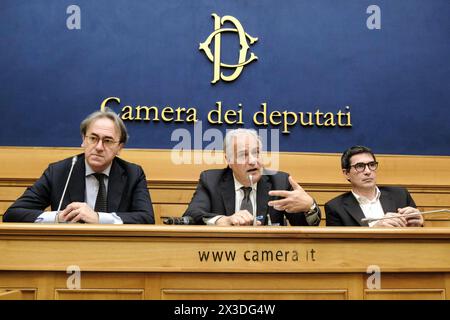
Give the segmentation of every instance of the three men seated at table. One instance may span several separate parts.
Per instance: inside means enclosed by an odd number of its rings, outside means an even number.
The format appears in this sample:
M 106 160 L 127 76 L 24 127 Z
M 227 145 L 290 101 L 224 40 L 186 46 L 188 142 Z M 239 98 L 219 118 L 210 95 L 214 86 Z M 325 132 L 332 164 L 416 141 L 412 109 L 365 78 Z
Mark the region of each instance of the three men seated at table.
M 128 137 L 126 128 L 119 116 L 110 110 L 93 112 L 80 125 L 84 153 L 49 165 L 41 177 L 18 199 L 9 207 L 4 216 L 4 222 L 28 222 L 61 223 L 68 222 L 118 224 L 126 223 L 151 224 L 155 222 L 152 205 L 144 172 L 140 166 L 125 161 L 117 157 L 127 141 Z M 202 171 L 194 196 L 184 214 L 196 224 L 224 226 L 268 225 L 317 226 L 321 219 L 321 211 L 315 200 L 287 173 L 265 169 L 261 159 L 262 143 L 256 131 L 249 129 L 235 129 L 227 132 L 224 141 L 226 168 Z M 343 173 L 352 186 L 352 190 L 329 201 L 325 205 L 327 226 L 350 226 L 395 227 L 423 226 L 423 217 L 419 214 L 408 216 L 419 212 L 415 207 L 415 203 L 406 189 L 397 187 L 377 187 L 376 180 L 377 161 L 372 151 L 368 147 L 354 146 L 343 152 L 341 163 Z M 366 223 L 363 218 L 384 219 Z M 49 205 L 52 211 L 44 211 Z

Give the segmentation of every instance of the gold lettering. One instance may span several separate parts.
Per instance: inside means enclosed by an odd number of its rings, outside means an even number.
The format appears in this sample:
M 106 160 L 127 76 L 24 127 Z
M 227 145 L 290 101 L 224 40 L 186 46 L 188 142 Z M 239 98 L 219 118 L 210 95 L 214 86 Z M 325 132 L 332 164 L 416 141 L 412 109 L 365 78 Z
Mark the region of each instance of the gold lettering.
M 322 124 L 319 120 L 320 118 L 323 114 L 324 113 L 320 112 L 319 108 L 315 113 L 316 119 L 316 125 L 319 126 L 323 126 L 323 122 Z
M 199 49 L 204 51 L 207 57 L 214 65 L 213 69 L 214 71 L 213 79 L 211 83 L 216 83 L 221 79 L 225 81 L 234 81 L 240 74 L 244 66 L 253 61 L 258 59 L 254 53 L 250 53 L 250 58 L 246 60 L 248 50 L 251 45 L 259 39 L 252 37 L 245 32 L 240 22 L 235 18 L 231 16 L 225 16 L 221 18 L 217 14 L 213 13 L 212 15 L 214 19 L 214 30 L 203 43 L 200 43 Z M 238 64 L 233 65 L 227 64 L 221 62 L 221 32 L 230 32 L 230 31 L 238 33 L 240 43 L 240 47 Z M 220 67 L 236 69 L 230 76 L 220 72 Z M 225 28 L 220 27 L 228 22 L 231 23 L 235 26 L 235 29 Z M 214 56 L 209 47 L 209 46 L 214 38 Z M 249 43 L 247 41 L 248 38 Z
M 309 119 L 306 123 L 304 120 L 304 117 L 305 113 L 303 112 L 299 112 L 300 118 L 300 124 L 303 126 L 313 126 L 314 122 L 313 124 L 312 117 L 312 113 L 310 112 L 306 112 L 306 116 L 307 115 Z
M 276 110 L 272 111 L 268 110 L 267 102 L 260 103 L 260 110 L 253 114 L 253 123 L 258 126 L 279 126 L 283 134 L 290 134 L 292 128 L 298 124 L 304 127 L 310 126 L 341 127 L 352 127 L 350 106 L 345 106 L 345 111 L 339 110 L 336 112 L 321 112 L 319 108 L 314 112 L 296 112 L 285 110 L 280 111 Z M 158 106 L 134 106 L 127 105 L 122 107 L 121 111 L 119 114 L 123 120 L 150 121 L 157 122 L 161 120 L 165 122 L 190 123 L 194 123 L 198 121 L 197 112 L 197 108 L 177 107 L 176 109 L 170 106 L 166 106 L 160 111 Z M 239 102 L 237 110 L 223 110 L 221 101 L 216 101 L 214 109 L 210 110 L 207 115 L 208 122 L 212 124 L 225 124 L 230 125 L 243 124 L 243 105 Z M 120 104 L 121 99 L 117 97 L 108 97 L 103 99 L 100 105 L 100 110 L 104 111 L 109 108 L 108 104 L 116 103 Z
M 142 120 L 141 115 L 141 110 L 144 109 L 145 111 L 145 116 L 144 120 L 147 121 L 151 121 L 149 120 L 155 121 L 159 121 L 158 112 L 158 108 L 155 106 L 150 107 L 144 106 L 137 106 L 136 109 L 136 115 L 135 120 Z M 154 111 L 154 115 L 153 119 L 150 118 L 150 111 Z
M 120 98 L 116 97 L 107 97 L 109 98 L 105 98 L 102 102 L 100 107 L 100 111 L 104 112 L 106 107 L 106 104 L 111 100 L 113 100 L 120 104 Z
M 121 119 L 124 120 L 134 120 L 133 114 L 133 110 L 131 106 L 125 106 L 122 108 L 122 112 Z
M 194 122 L 198 121 L 197 114 L 197 110 L 194 108 L 189 108 L 187 111 L 187 115 L 186 122 Z
M 216 102 L 217 109 L 212 110 L 208 113 L 208 117 L 207 118 L 209 123 L 214 124 L 222 124 L 221 117 L 222 104 L 221 101 L 217 101 L 219 102 Z M 213 120 L 213 116 L 216 115 L 217 115 L 217 120 Z
M 270 113 L 269 120 L 272 125 L 277 125 L 281 124 L 281 121 L 275 122 L 274 117 L 278 117 L 281 118 L 281 113 L 278 111 L 274 111 Z
M 235 110 L 227 110 L 224 115 L 224 120 L 226 124 L 235 124 L 236 122 L 236 120 L 233 121 L 232 118 L 237 116 L 237 114 Z
M 349 110 L 347 113 L 343 113 L 340 109 L 338 113 L 337 112 L 338 122 L 338 126 L 352 126 L 351 121 L 351 114 Z M 343 117 L 347 118 L 347 122 L 345 125 L 342 121 L 342 117 Z M 345 109 L 348 110 L 351 108 L 348 106 L 346 106 Z
M 347 114 L 347 122 L 346 126 L 352 126 L 351 119 L 351 113 L 349 112 L 345 113 Z
M 297 117 L 296 113 L 292 112 L 284 111 L 283 114 L 283 129 L 282 133 L 290 133 L 290 132 L 287 128 L 289 127 L 287 126 L 292 126 L 296 124 L 297 122 Z M 289 122 L 288 120 L 289 116 L 294 119 L 293 122 Z
M 161 117 L 163 121 L 168 122 L 173 121 L 173 117 L 169 118 L 166 114 L 173 115 L 174 111 L 170 106 L 168 106 L 163 109 L 161 113 Z
M 267 103 L 262 103 L 261 106 L 264 109 L 261 111 L 255 112 L 253 118 L 253 122 L 257 125 L 262 125 L 266 126 L 268 125 L 267 118 Z M 260 114 L 263 118 L 262 122 L 258 121 L 258 119 L 257 119 Z
M 181 113 L 184 111 L 186 111 L 186 108 L 182 107 L 178 107 L 177 109 L 176 107 L 176 118 L 175 122 L 183 122 L 183 120 L 181 118 Z
M 243 124 L 242 107 L 242 103 L 241 105 L 239 102 L 238 107 L 242 109 L 238 111 L 237 110 L 237 114 L 239 115 L 238 119 L 240 120 L 236 123 L 241 124 Z
M 326 112 L 324 116 L 325 120 L 324 126 L 332 126 L 334 127 L 336 125 L 334 119 L 334 114 L 330 112 L 327 113 Z
M 342 116 L 344 116 L 344 112 L 343 114 L 341 110 L 340 109 L 337 113 L 338 126 L 345 126 L 342 122 Z
M 123 121 L 127 121 L 134 120 L 139 121 L 143 120 L 156 122 L 160 121 L 159 106 L 137 106 L 135 107 L 128 105 L 122 107 L 121 112 L 119 115 Z M 191 108 L 179 107 L 175 109 L 170 106 L 167 106 L 161 110 L 161 120 L 165 122 L 194 122 L 198 121 L 197 115 L 197 111 L 195 107 Z M 109 106 L 107 105 L 112 103 L 111 102 L 119 103 L 122 101 L 117 97 L 108 97 L 101 102 L 100 109 L 101 111 L 105 111 Z M 186 119 L 182 119 L 185 115 Z

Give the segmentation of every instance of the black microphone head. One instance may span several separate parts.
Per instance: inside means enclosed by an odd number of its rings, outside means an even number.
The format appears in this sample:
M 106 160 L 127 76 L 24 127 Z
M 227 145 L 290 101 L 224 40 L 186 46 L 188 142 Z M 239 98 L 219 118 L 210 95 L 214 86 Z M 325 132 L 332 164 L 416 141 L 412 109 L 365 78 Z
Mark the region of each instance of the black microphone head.
M 194 221 L 192 217 L 188 216 L 185 216 L 181 217 L 161 217 L 163 221 L 164 224 L 173 225 L 190 225 L 194 224 Z

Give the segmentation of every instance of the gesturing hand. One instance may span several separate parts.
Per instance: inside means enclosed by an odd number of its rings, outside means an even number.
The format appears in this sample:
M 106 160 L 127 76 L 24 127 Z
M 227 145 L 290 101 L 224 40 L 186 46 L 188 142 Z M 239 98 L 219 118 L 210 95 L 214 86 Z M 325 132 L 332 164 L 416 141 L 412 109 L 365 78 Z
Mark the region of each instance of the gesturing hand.
M 289 181 L 292 187 L 293 191 L 279 190 L 275 190 L 269 191 L 269 196 L 274 196 L 283 197 L 284 199 L 269 201 L 268 205 L 273 207 L 277 210 L 281 211 L 285 211 L 289 213 L 304 212 L 308 212 L 310 208 L 314 202 L 313 198 L 297 183 L 295 181 L 290 175 L 289 177 Z

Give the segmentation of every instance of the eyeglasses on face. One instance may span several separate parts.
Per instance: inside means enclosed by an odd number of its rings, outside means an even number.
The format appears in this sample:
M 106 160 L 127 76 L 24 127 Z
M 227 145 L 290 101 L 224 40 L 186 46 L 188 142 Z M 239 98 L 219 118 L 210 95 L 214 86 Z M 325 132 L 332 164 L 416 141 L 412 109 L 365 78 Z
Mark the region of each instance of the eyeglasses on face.
M 238 161 L 245 162 L 249 160 L 251 158 L 255 159 L 259 159 L 260 157 L 260 153 L 259 149 L 255 149 L 255 150 L 248 151 L 248 150 L 242 152 L 238 152 L 236 157 Z
M 101 139 L 98 136 L 94 135 L 86 135 L 85 138 L 86 138 L 86 142 L 90 145 L 97 145 L 100 140 L 101 140 L 103 145 L 106 147 L 112 147 L 116 144 L 120 142 L 118 141 L 116 141 L 111 138 L 106 137 Z
M 378 166 L 378 162 L 376 161 L 372 161 L 367 163 L 362 163 L 362 162 L 354 164 L 355 165 L 350 165 L 350 169 L 352 166 L 357 172 L 361 172 L 365 171 L 366 166 L 368 167 L 370 171 L 374 171 L 376 170 Z

